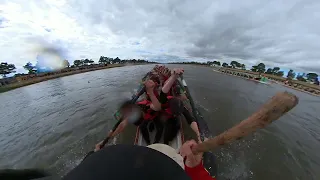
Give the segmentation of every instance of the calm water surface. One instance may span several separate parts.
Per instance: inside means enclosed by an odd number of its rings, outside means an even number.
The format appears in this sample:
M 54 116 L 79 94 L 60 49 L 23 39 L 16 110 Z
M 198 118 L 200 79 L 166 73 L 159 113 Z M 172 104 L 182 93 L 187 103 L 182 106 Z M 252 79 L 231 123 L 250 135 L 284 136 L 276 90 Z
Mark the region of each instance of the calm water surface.
M 73 75 L 36 84 L 0 94 L 0 168 L 44 168 L 55 174 L 62 175 L 69 171 L 80 162 L 84 154 L 92 149 L 96 143 L 105 137 L 107 132 L 115 122 L 112 115 L 121 101 L 130 97 L 137 84 L 144 75 L 153 66 L 128 66 Z M 204 117 L 213 133 L 218 134 L 231 127 L 247 117 L 277 92 L 286 90 L 295 94 L 300 98 L 300 103 L 295 109 L 268 127 L 244 139 L 215 151 L 217 158 L 220 179 L 307 179 L 305 180 L 320 179 L 320 115 L 320 98 L 274 84 L 266 85 L 214 72 L 210 68 L 194 66 L 183 66 L 185 70 L 185 77 L 196 104 Z M 133 143 L 135 128 L 131 126 L 112 143 Z

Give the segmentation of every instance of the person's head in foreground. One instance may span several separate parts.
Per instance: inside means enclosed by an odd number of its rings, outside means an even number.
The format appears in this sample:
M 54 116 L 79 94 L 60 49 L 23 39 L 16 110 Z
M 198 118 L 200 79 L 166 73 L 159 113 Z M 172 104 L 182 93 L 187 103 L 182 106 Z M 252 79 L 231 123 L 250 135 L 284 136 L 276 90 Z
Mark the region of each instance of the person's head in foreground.
M 162 144 L 154 144 L 147 147 L 131 145 L 119 145 L 109 146 L 93 154 L 85 160 L 79 165 L 66 175 L 63 179 L 67 180 L 124 180 L 132 179 L 137 180 L 189 180 L 190 178 L 184 170 L 183 157 L 174 149 L 169 146 Z

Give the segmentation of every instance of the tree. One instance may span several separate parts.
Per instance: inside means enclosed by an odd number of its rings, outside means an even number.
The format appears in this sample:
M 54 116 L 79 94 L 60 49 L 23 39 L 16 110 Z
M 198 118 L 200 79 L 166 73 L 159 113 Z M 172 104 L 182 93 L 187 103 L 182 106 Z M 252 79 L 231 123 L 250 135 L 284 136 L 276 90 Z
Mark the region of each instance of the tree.
M 265 64 L 261 63 L 259 63 L 257 67 L 258 68 L 258 72 L 263 73 L 265 72 Z
M 283 71 L 279 71 L 274 75 L 278 76 L 282 76 L 280 77 L 284 76 L 284 72 Z
M 91 58 L 89 61 L 90 64 L 93 64 L 94 62 Z
M 318 75 L 315 73 L 308 73 L 306 76 L 309 81 L 316 81 L 314 80 L 318 78 Z
M 2 62 L 0 65 L 0 75 L 3 75 L 1 76 L 6 77 L 7 74 L 10 74 L 16 72 L 14 71 L 16 68 L 14 64 L 9 64 L 5 62 Z
M 231 61 L 230 66 L 231 64 L 232 68 L 240 67 L 241 64 L 239 62 L 235 61 Z
M 258 66 L 254 65 L 253 67 L 252 65 L 251 71 L 256 72 L 258 72 Z
M 307 80 L 302 76 L 306 74 L 305 73 L 301 74 L 303 75 L 299 74 L 298 74 L 296 78 L 297 78 L 298 81 L 301 81 L 306 82 Z
M 23 68 L 28 71 L 28 74 L 35 74 L 37 71 L 35 66 L 33 66 L 31 62 L 27 62 L 29 63 L 26 63 L 25 67 L 24 65 Z
M 114 60 L 114 63 L 120 63 L 121 59 L 120 61 L 120 58 L 116 57 Z
M 252 65 L 251 71 L 255 72 L 264 73 L 265 71 L 265 65 L 262 63 L 257 64 L 259 65 L 253 66 Z
M 98 63 L 101 64 L 111 64 L 111 62 L 114 63 L 112 58 L 101 56 L 99 59 Z
M 110 64 L 115 64 L 115 62 L 113 58 L 111 58 L 105 57 L 108 59 L 106 59 L 109 65 Z
M 245 64 L 241 64 L 240 66 L 242 70 L 245 70 L 246 68 Z
M 265 65 L 262 63 L 260 63 L 256 66 L 252 66 L 251 71 L 255 72 L 264 73 L 265 71 Z
M 224 67 L 228 67 L 228 64 L 224 62 L 222 65 Z
M 281 69 L 278 67 L 274 67 L 272 71 L 272 74 L 276 75 L 279 71 Z
M 90 62 L 90 60 L 88 59 L 84 59 L 86 60 L 82 60 L 84 65 L 88 65 Z
M 296 74 L 295 73 L 292 69 L 290 69 L 287 75 L 287 78 L 291 79 L 295 78 Z
M 104 57 L 102 56 L 100 56 L 98 63 L 100 64 L 104 64 Z
M 273 69 L 270 68 L 269 67 L 265 73 L 268 74 L 273 74 Z
M 63 67 L 66 68 L 66 67 L 70 67 L 70 64 L 68 60 L 64 60 L 63 63 Z
M 78 67 L 84 64 L 83 63 L 81 60 L 76 60 L 73 62 L 74 66 Z
M 101 64 L 106 64 L 108 62 L 106 61 L 104 56 L 101 56 L 99 59 L 98 63 Z
M 303 75 L 298 74 L 296 78 L 298 80 L 304 82 L 306 82 L 306 80 Z
M 213 61 L 208 61 L 207 63 L 209 66 L 214 65 L 221 66 L 221 63 L 219 61 L 215 61 L 211 62 Z

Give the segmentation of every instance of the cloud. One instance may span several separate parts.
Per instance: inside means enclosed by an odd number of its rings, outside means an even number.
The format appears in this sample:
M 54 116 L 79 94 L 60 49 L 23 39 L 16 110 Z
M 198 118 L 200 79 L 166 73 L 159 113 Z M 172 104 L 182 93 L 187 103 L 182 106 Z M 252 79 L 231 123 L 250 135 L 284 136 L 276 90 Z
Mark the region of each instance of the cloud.
M 113 57 L 128 58 L 145 58 L 161 62 L 184 61 L 196 61 L 219 60 L 229 62 L 235 60 L 245 64 L 249 67 L 259 62 L 263 62 L 269 67 L 277 66 L 302 72 L 307 71 L 320 72 L 320 23 L 320 1 L 314 0 L 286 0 L 282 1 L 274 0 L 257 1 L 253 0 L 234 1 L 228 0 L 208 0 L 196 1 L 174 0 L 155 1 L 135 0 L 111 0 L 107 1 L 93 0 L 28 0 L 0 0 L 0 48 L 2 56 L 1 61 L 7 61 L 13 63 L 18 67 L 22 67 L 28 61 L 35 62 L 39 53 L 34 51 L 34 47 L 43 44 L 49 44 L 60 48 L 71 62 L 75 59 L 86 57 L 97 61 L 101 55 Z

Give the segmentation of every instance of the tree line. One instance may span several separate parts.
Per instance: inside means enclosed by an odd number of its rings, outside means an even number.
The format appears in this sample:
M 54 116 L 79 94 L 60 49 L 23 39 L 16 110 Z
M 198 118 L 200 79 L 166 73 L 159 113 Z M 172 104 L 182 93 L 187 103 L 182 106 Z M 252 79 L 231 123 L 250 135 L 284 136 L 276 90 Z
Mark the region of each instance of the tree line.
M 214 61 L 200 62 L 190 61 L 192 62 L 181 62 L 178 64 L 195 64 L 199 65 L 220 66 L 230 68 L 241 69 L 246 70 L 246 66 L 236 61 L 230 61 L 230 65 L 224 61 L 222 64 L 218 61 Z M 150 62 L 146 60 L 139 59 L 121 60 L 119 57 L 113 58 L 102 56 L 100 57 L 97 64 L 104 65 L 113 64 L 136 63 L 156 63 L 154 62 Z M 306 82 L 307 81 L 311 81 L 317 84 L 319 83 L 318 78 L 318 74 L 314 73 L 310 73 L 296 74 L 291 68 L 286 75 L 287 79 L 292 79 L 296 78 L 297 80 Z M 284 76 L 284 71 L 280 71 L 279 67 L 268 68 L 266 71 L 266 67 L 264 63 L 259 63 L 259 64 L 252 66 L 250 70 L 254 72 L 263 73 L 277 76 L 282 77 Z M 64 60 L 62 63 L 63 68 L 75 67 L 88 66 L 96 64 L 92 59 L 81 59 L 79 60 L 74 60 L 71 66 L 68 60 Z M 8 74 L 15 73 L 16 68 L 14 64 L 10 64 L 6 62 L 2 62 L 0 65 L 0 74 L 5 78 Z M 22 67 L 29 72 L 27 74 L 33 74 L 43 72 L 39 67 L 35 66 L 32 63 L 28 62 Z
M 193 64 L 202 65 L 217 66 L 221 66 L 227 68 L 232 68 L 246 70 L 246 66 L 236 61 L 231 61 L 229 66 L 229 64 L 225 62 L 222 63 L 218 61 L 214 61 L 200 62 L 190 61 L 192 62 L 180 62 L 177 64 Z M 286 76 L 288 79 L 292 79 L 296 78 L 297 80 L 305 82 L 310 81 L 314 82 L 319 85 L 318 76 L 318 74 L 314 73 L 309 73 L 297 74 L 291 69 L 290 69 L 287 74 Z M 251 67 L 250 71 L 255 72 L 268 74 L 277 76 L 281 77 L 285 76 L 284 71 L 280 71 L 280 67 L 275 67 L 266 69 L 266 67 L 264 63 L 260 63 Z
M 155 63 L 157 62 L 146 61 L 148 60 L 137 59 L 133 59 L 125 60 L 127 59 L 121 60 L 119 57 L 113 58 L 101 56 L 99 59 L 98 63 L 101 64 L 118 64 L 133 63 Z
M 62 68 L 70 68 L 87 66 L 96 65 L 104 65 L 115 64 L 136 63 L 156 63 L 145 60 L 139 59 L 127 59 L 121 60 L 119 57 L 113 58 L 101 56 L 98 61 L 98 63 L 95 63 L 95 61 L 91 59 L 84 59 L 74 60 L 72 65 L 71 66 L 68 60 L 63 60 L 62 63 Z M 11 64 L 6 62 L 2 62 L 0 65 L 0 75 L 5 78 L 8 74 L 15 73 L 16 67 L 14 64 Z M 34 74 L 53 70 L 49 68 L 45 70 L 41 69 L 41 67 L 37 67 L 37 65 L 33 65 L 31 62 L 27 62 L 23 67 L 27 72 L 28 70 L 28 74 Z M 16 74 L 18 76 L 23 75 L 25 74 Z

